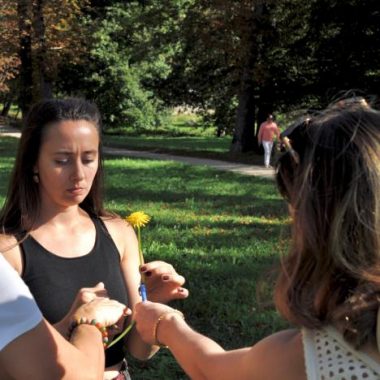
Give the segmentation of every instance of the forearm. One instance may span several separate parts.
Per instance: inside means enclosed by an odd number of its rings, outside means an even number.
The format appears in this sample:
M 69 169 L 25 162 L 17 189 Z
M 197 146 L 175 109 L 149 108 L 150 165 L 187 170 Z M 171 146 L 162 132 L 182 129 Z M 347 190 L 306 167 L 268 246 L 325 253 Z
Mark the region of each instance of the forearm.
M 53 325 L 56 330 L 64 337 L 66 338 L 68 333 L 69 327 L 69 323 L 67 319 L 65 318 L 60 321 L 56 323 Z
M 0 366 L 5 371 L 10 374 L 12 379 L 34 379 L 47 380 L 54 379 L 75 380 L 79 379 L 84 380 L 98 380 L 102 379 L 104 368 L 104 355 L 100 332 L 92 326 L 79 326 L 74 333 L 70 343 L 65 339 L 50 325 L 46 321 L 42 321 L 39 325 L 16 339 L 0 352 Z M 21 357 L 23 365 L 19 366 Z
M 103 345 L 98 343 L 101 341 L 101 333 L 94 326 L 82 324 L 75 329 L 71 337 L 70 341 L 80 352 L 83 357 L 82 369 L 87 369 L 90 378 L 97 379 L 103 379 L 103 374 L 105 366 L 104 351 Z
M 147 344 L 143 341 L 135 328 L 132 328 L 126 341 L 126 345 L 129 353 L 137 359 L 142 360 L 146 360 L 150 358 L 156 354 L 159 348 L 158 347 Z
M 189 327 L 185 321 L 174 315 L 169 315 L 166 319 L 161 321 L 159 326 L 158 337 L 160 343 L 167 345 L 178 362 L 185 371 L 192 379 L 200 380 L 217 379 L 216 373 L 221 371 L 218 370 L 219 363 L 223 360 L 222 356 L 226 353 L 222 347 L 212 340 L 196 332 Z

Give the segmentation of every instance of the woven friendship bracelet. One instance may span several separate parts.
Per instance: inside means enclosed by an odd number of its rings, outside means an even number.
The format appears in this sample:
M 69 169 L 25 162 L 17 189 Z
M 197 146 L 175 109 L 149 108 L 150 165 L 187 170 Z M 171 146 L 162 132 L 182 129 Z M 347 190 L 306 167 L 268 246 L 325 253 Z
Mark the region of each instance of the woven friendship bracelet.
M 178 314 L 183 320 L 185 319 L 184 315 L 181 311 L 174 309 L 175 310 L 170 310 L 163 313 L 159 316 L 154 325 L 153 329 L 154 345 L 163 348 L 168 348 L 168 346 L 164 345 L 161 344 L 158 339 L 158 328 L 160 323 L 164 318 L 166 315 L 171 314 Z
M 106 349 L 109 341 L 107 328 L 105 326 L 93 319 L 92 320 L 85 318 L 81 317 L 83 318 L 77 318 L 70 324 L 68 332 L 68 338 L 69 340 L 73 332 L 79 325 L 86 324 L 91 325 L 97 328 L 101 333 L 102 337 L 102 341 L 104 349 Z

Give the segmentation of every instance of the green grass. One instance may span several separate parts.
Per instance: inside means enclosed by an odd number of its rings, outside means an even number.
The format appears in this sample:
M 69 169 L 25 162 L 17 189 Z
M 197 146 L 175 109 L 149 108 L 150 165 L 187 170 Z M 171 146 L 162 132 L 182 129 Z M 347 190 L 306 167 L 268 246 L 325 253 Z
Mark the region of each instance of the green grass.
M 215 159 L 250 164 L 262 165 L 263 161 L 263 156 L 252 152 L 241 154 L 233 154 L 229 152 L 232 140 L 232 136 L 215 137 L 215 127 L 204 124 L 201 117 L 194 114 L 179 114 L 170 116 L 166 125 L 155 129 L 137 131 L 129 128 L 107 129 L 103 139 L 104 145 L 113 147 L 173 154 Z
M 188 153 L 197 152 L 202 152 L 223 153 L 228 151 L 231 141 L 230 137 L 217 138 L 215 137 L 179 137 L 147 136 L 111 136 L 105 135 L 104 139 L 105 145 L 121 146 L 125 146 L 136 149 L 159 150 L 183 151 Z
M 115 130 L 107 130 L 104 139 L 105 145 L 110 145 L 120 147 L 126 147 L 132 149 L 173 152 L 183 152 L 183 154 L 201 153 L 206 154 L 222 154 L 228 152 L 231 141 L 231 137 L 215 138 L 215 128 L 206 126 L 202 124 L 202 119 L 198 116 L 193 114 L 189 115 L 183 114 L 178 115 L 171 115 L 168 119 L 167 125 L 151 130 L 143 130 L 137 131 L 124 128 L 115 134 Z
M 216 171 L 200 166 L 189 166 L 173 162 L 119 158 L 106 158 L 106 189 L 108 209 L 125 216 L 131 212 L 141 210 L 152 216 L 152 221 L 141 231 L 146 260 L 164 260 L 173 264 L 179 272 L 185 275 L 190 293 L 188 300 L 174 302 L 174 306 L 183 311 L 189 324 L 199 331 L 213 338 L 227 349 L 250 345 L 265 336 L 280 329 L 285 325 L 274 310 L 271 300 L 273 282 L 272 269 L 278 262 L 279 252 L 286 249 L 288 238 L 288 221 L 285 204 L 277 193 L 273 181 Z M 167 350 L 162 350 L 152 360 L 143 363 L 130 359 L 133 380 L 178 380 L 187 378 Z M 15 151 L 16 140 L 9 138 L 0 138 L 0 201 L 4 201 L 4 194 Z
M 122 126 L 115 128 L 107 128 L 107 133 L 111 135 L 147 136 L 157 136 L 180 137 L 210 137 L 215 136 L 216 127 L 215 126 L 204 123 L 202 117 L 196 114 L 178 114 L 173 112 L 170 114 L 168 113 L 167 117 L 162 121 L 162 125 L 152 128 L 141 129 L 137 130 L 132 127 Z

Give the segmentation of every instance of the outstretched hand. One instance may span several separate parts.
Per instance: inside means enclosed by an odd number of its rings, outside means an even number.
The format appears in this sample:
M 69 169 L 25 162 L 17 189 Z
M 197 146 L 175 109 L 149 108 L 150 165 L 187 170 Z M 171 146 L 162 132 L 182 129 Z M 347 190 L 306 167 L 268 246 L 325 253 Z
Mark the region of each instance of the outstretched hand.
M 167 303 L 176 299 L 183 299 L 188 297 L 189 291 L 185 288 L 183 286 L 185 282 L 185 278 L 177 273 L 173 266 L 163 261 L 152 261 L 141 266 L 140 271 L 144 276 L 149 300 L 154 302 Z
M 126 316 L 131 314 L 131 310 L 126 307 L 127 306 L 115 300 L 111 300 L 108 298 L 96 298 L 91 301 L 79 307 L 73 315 L 73 321 L 81 318 L 85 318 L 89 320 L 95 320 L 101 324 L 105 326 L 112 326 L 118 323 L 122 323 L 125 317 Z

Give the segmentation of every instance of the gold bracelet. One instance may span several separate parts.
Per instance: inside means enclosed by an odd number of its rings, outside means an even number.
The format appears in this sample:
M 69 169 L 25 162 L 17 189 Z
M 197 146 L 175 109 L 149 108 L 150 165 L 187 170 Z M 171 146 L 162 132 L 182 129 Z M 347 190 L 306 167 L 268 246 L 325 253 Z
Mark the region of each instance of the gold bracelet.
M 156 321 L 154 327 L 153 326 L 153 331 L 154 345 L 163 348 L 168 348 L 168 346 L 164 345 L 162 345 L 159 341 L 157 336 L 158 332 L 158 328 L 160 323 L 166 315 L 171 314 L 178 314 L 183 320 L 185 319 L 184 314 L 180 311 L 175 309 L 164 312 L 160 315 Z

